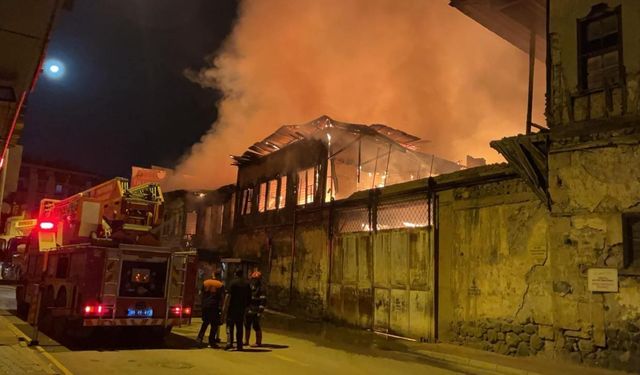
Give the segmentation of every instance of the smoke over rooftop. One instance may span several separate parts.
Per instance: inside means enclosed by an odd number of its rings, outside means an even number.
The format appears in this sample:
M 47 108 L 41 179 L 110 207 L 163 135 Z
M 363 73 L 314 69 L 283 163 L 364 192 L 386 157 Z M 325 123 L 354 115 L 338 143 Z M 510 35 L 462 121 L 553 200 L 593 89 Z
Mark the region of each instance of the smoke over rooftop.
M 205 87 L 218 87 L 224 92 L 224 98 L 219 104 L 219 119 L 178 165 L 172 185 L 183 188 L 211 188 L 235 181 L 235 170 L 229 155 L 239 155 L 255 141 L 262 139 L 284 124 L 301 124 L 325 114 L 339 121 L 366 124 L 382 123 L 432 141 L 421 150 L 452 160 L 465 160 L 467 154 L 486 158 L 488 162 L 502 161 L 501 157 L 488 146 L 489 141 L 524 131 L 526 109 L 528 59 L 524 53 L 449 6 L 447 0 L 351 0 L 296 0 L 243 0 L 241 4 L 238 20 L 223 49 L 200 71 L 187 71 L 187 77 Z M 536 95 L 534 120 L 542 124 L 543 95 Z M 537 70 L 536 91 L 542 93 L 544 76 L 541 65 Z

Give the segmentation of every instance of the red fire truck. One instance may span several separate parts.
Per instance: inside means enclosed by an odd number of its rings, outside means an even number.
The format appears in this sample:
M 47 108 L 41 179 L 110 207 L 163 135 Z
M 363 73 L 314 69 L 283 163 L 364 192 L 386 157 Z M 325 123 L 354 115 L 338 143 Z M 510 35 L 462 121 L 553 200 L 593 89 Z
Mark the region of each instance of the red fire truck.
M 146 327 L 148 333 L 159 338 L 170 332 L 171 327 L 189 323 L 195 295 L 196 261 L 195 253 L 161 247 L 152 230 L 159 225 L 163 199 L 161 190 L 153 183 L 129 189 L 127 179 L 117 178 L 63 200 L 42 200 L 37 226 L 31 235 L 24 262 L 21 283 L 16 290 L 18 310 L 32 324 L 38 324 L 39 328 L 57 335 L 85 336 L 98 327 Z

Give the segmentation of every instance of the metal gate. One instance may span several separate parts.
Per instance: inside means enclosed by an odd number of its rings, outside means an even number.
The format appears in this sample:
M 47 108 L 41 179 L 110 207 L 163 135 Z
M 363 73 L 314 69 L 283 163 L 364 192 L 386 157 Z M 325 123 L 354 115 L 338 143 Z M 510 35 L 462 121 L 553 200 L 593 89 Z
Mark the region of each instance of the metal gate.
M 372 328 L 377 331 L 411 337 L 425 341 L 432 341 L 434 337 L 434 296 L 433 251 L 430 236 L 431 232 L 425 228 L 389 230 L 375 233 L 364 232 L 339 234 L 336 238 L 332 260 L 332 271 L 329 294 L 330 298 L 329 312 L 336 319 L 365 328 Z
M 373 326 L 374 330 L 416 338 L 425 341 L 432 341 L 434 337 L 434 295 L 433 252 L 430 239 L 430 232 L 425 228 L 420 229 L 399 229 L 380 232 L 373 235 L 373 271 L 374 319 Z

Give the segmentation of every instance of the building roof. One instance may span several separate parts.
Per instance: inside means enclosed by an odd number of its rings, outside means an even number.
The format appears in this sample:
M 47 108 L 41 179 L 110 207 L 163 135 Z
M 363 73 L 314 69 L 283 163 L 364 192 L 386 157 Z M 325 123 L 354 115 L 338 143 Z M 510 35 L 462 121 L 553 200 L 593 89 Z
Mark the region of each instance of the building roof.
M 234 165 L 242 166 L 253 162 L 260 158 L 268 155 L 283 148 L 301 140 L 316 139 L 320 139 L 325 140 L 330 129 L 346 132 L 356 136 L 361 135 L 370 136 L 383 139 L 398 146 L 400 148 L 414 151 L 418 142 L 423 142 L 420 138 L 397 129 L 381 124 L 366 125 L 345 123 L 334 120 L 325 115 L 310 122 L 299 125 L 286 125 L 281 127 L 275 132 L 259 142 L 255 143 L 251 146 L 240 156 L 231 156 L 234 160 Z
M 536 48 L 535 55 L 538 60 L 545 61 L 546 55 L 546 0 L 450 0 L 450 5 L 482 25 L 526 53 L 529 51 L 531 31 L 535 32 Z

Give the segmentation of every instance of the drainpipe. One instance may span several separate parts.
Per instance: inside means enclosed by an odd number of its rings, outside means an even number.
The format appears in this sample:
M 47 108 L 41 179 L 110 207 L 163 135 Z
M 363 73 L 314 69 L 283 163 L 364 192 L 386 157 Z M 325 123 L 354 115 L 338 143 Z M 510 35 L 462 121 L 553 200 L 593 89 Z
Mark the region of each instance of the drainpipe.
M 427 191 L 428 213 L 428 219 L 432 234 L 434 256 L 433 254 L 434 274 L 433 313 L 433 334 L 434 342 L 437 342 L 438 338 L 438 312 L 439 306 L 438 302 L 439 298 L 439 229 L 437 205 L 437 197 L 435 191 L 435 181 L 433 177 L 429 177 L 427 180 Z
M 294 274 L 294 270 L 296 254 L 296 238 L 297 216 L 297 207 L 294 206 L 293 211 L 293 219 L 291 237 L 291 260 L 290 269 L 289 302 L 289 306 L 291 306 L 293 301 L 293 294 Z M 297 196 L 296 201 L 297 203 Z

